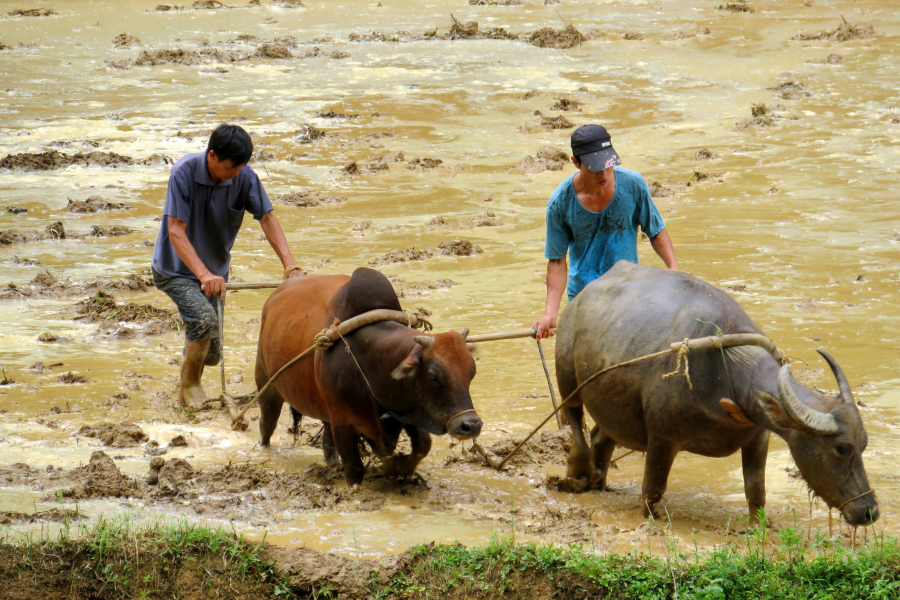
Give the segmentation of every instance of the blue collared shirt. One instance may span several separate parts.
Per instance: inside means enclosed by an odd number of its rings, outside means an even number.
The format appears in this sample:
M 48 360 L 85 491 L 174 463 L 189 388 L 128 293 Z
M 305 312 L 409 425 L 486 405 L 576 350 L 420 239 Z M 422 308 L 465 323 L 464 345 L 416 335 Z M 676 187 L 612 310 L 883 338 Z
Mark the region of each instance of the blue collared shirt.
M 186 223 L 186 235 L 201 261 L 212 274 L 227 278 L 231 257 L 230 252 L 242 223 L 245 210 L 258 220 L 274 209 L 257 175 L 249 166 L 244 166 L 235 178 L 217 183 L 211 181 L 206 163 L 206 152 L 185 155 L 173 166 L 169 179 L 160 230 L 152 258 L 152 268 L 165 277 L 180 277 L 197 278 L 177 254 L 169 238 L 168 216 Z

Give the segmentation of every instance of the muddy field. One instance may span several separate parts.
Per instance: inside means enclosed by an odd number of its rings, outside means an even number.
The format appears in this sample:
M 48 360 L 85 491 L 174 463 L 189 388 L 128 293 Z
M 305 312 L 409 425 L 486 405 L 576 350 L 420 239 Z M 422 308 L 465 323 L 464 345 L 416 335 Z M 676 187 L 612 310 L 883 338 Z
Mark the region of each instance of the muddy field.
M 162 518 L 229 526 L 280 547 L 303 547 L 351 556 L 379 557 L 432 541 L 483 544 L 496 534 L 559 544 L 589 543 L 601 551 L 629 551 L 663 532 L 638 514 L 643 456 L 618 450 L 608 492 L 586 491 L 564 480 L 569 435 L 551 423 L 499 472 L 491 469 L 549 412 L 550 398 L 534 342 L 523 340 L 480 344 L 472 396 L 486 427 L 476 446 L 439 437 L 415 477 L 385 478 L 371 455 L 364 484 L 351 489 L 321 455 L 321 424 L 305 419 L 295 437 L 285 410 L 269 451 L 257 448 L 257 411 L 249 410 L 247 430 L 230 430 L 228 408 L 216 401 L 196 412 L 180 411 L 175 401 L 184 325 L 165 296 L 154 289 L 149 268 L 171 164 L 184 154 L 203 150 L 211 129 L 227 120 L 251 131 L 255 146 L 251 164 L 270 195 L 299 265 L 310 274 L 336 274 L 371 265 L 387 274 L 405 307 L 428 315 L 438 331 L 469 327 L 474 334 L 529 327 L 544 309 L 544 217 L 547 197 L 569 173 L 568 137 L 578 124 L 603 122 L 627 168 L 642 172 L 667 224 L 682 268 L 730 292 L 793 362 L 797 379 L 826 392 L 836 387 L 814 349 L 823 347 L 839 360 L 851 382 L 870 436 L 865 461 L 883 509 L 877 530 L 897 534 L 900 331 L 900 233 L 893 191 L 900 162 L 900 73 L 893 57 L 900 21 L 889 3 L 863 1 L 617 3 L 455 0 L 445 3 L 277 1 L 191 3 L 9 0 L 0 10 L 0 57 L 4 78 L 0 125 L 0 524 L 10 532 L 54 531 L 64 520 L 126 514 L 143 523 Z M 664 503 L 675 536 L 710 548 L 745 526 L 746 516 L 739 456 L 716 460 L 682 454 L 675 464 Z M 225 317 L 226 391 L 242 403 L 254 388 L 253 369 L 264 290 L 230 294 Z M 827 529 L 828 509 L 810 502 L 784 443 L 774 440 L 767 470 L 768 510 L 776 531 L 797 521 Z M 253 219 L 246 218 L 233 252 L 231 281 L 271 281 L 282 269 Z M 207 369 L 203 383 L 211 399 L 222 394 L 218 367 Z M 646 240 L 638 242 L 642 262 L 661 265 Z

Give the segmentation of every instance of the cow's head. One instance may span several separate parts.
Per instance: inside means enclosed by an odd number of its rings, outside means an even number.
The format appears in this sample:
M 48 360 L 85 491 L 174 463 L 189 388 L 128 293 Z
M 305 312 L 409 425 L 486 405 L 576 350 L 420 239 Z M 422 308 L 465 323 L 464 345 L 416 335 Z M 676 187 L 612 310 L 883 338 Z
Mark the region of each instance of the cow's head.
M 828 353 L 818 350 L 829 365 L 839 384 L 840 395 L 837 401 L 815 394 L 790 378 L 790 365 L 781 367 L 777 381 L 778 398 L 760 391 L 760 402 L 787 442 L 800 472 L 812 490 L 825 501 L 830 508 L 838 508 L 847 522 L 853 525 L 868 525 L 879 518 L 878 504 L 869 484 L 862 458 L 868 439 L 847 380 L 841 369 Z M 816 404 L 827 410 L 815 409 Z
M 479 436 L 483 423 L 473 408 L 468 386 L 477 372 L 472 353 L 474 346 L 465 342 L 469 330 L 458 331 L 413 337 L 416 343 L 408 355 L 391 373 L 392 377 L 410 386 L 415 404 L 414 410 L 393 415 L 403 422 L 414 423 L 437 435 L 448 433 L 457 439 L 470 439 Z

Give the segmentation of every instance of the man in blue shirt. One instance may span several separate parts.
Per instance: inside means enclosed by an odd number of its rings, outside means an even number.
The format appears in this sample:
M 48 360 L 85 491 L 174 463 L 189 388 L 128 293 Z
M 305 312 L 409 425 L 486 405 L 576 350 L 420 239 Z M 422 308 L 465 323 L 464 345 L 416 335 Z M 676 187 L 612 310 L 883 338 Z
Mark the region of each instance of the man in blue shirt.
M 178 396 L 181 406 L 197 408 L 206 400 L 201 381 L 204 365 L 215 365 L 221 360 L 222 350 L 216 304 L 224 301 L 232 248 L 246 211 L 258 220 L 267 239 L 284 266 L 284 279 L 305 274 L 295 264 L 281 227 L 273 212 L 273 207 L 257 176 L 248 165 L 252 152 L 252 142 L 248 133 L 239 126 L 222 124 L 212 133 L 206 152 L 186 155 L 175 163 L 170 174 L 160 230 L 152 258 L 152 272 L 155 285 L 174 301 L 185 324 L 185 358 L 181 368 L 181 383 Z
M 670 269 L 679 269 L 673 247 L 660 214 L 652 200 L 646 183 L 640 174 L 618 167 L 622 163 L 612 146 L 611 137 L 601 125 L 586 125 L 576 129 L 571 138 L 572 161 L 580 171 L 562 182 L 549 199 L 547 210 L 547 230 L 544 256 L 549 260 L 546 280 L 547 294 L 545 312 L 534 324 L 539 339 L 553 335 L 550 329 L 556 327 L 563 290 L 567 291 L 570 302 L 587 284 L 606 273 L 619 259 L 637 263 L 637 227 L 650 237 L 652 247 Z M 565 259 L 568 252 L 572 265 L 570 273 Z

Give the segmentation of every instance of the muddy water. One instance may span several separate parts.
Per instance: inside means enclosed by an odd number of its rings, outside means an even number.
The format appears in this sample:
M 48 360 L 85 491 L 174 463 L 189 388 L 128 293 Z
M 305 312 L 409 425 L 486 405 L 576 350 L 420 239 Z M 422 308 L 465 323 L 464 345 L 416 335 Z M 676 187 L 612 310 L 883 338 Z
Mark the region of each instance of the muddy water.
M 295 257 L 313 273 L 345 273 L 395 250 L 466 238 L 485 250 L 477 256 L 435 258 L 380 267 L 410 283 L 450 279 L 458 285 L 403 300 L 405 306 L 427 308 L 439 330 L 467 326 L 475 333 L 527 327 L 542 310 L 544 214 L 547 196 L 570 170 L 526 174 L 508 168 L 547 145 L 565 149 L 571 129 L 543 131 L 536 109 L 549 117 L 559 96 L 582 102 L 582 111 L 563 113 L 575 123 L 604 122 L 626 164 L 672 193 L 657 197 L 683 269 L 727 288 L 816 386 L 835 388 L 815 350 L 822 347 L 838 358 L 853 384 L 871 438 L 865 460 L 884 513 L 878 527 L 896 534 L 896 459 L 900 414 L 897 208 L 893 193 L 900 164 L 896 11 L 884 2 L 753 3 L 755 14 L 716 11 L 719 2 L 609 3 L 475 7 L 465 3 L 305 2 L 307 8 L 245 7 L 223 10 L 154 11 L 157 2 L 71 1 L 55 4 L 0 2 L 1 11 L 48 6 L 57 16 L 0 19 L 0 89 L 0 155 L 58 149 L 115 152 L 142 161 L 156 152 L 176 158 L 205 147 L 205 137 L 184 136 L 232 119 L 251 131 L 270 160 L 253 163 L 271 197 L 305 188 L 347 197 L 347 201 L 315 207 L 276 206 Z M 233 526 L 259 538 L 354 554 L 380 554 L 430 540 L 484 543 L 494 533 L 552 542 L 582 541 L 602 550 L 661 549 L 637 511 L 643 462 L 638 454 L 625 457 L 611 474 L 612 492 L 575 495 L 547 490 L 546 477 L 564 474 L 564 454 L 533 446 L 533 460 L 504 475 L 495 475 L 446 439 L 438 439 L 416 482 L 398 485 L 373 478 L 357 492 L 332 483 L 343 496 L 317 507 L 301 506 L 285 494 L 205 495 L 84 500 L 78 506 L 88 516 L 130 514 L 136 519 L 179 518 Z M 82 425 L 132 420 L 164 448 L 179 433 L 189 444 L 166 452 L 205 473 L 233 463 L 257 465 L 262 471 L 298 477 L 323 461 L 306 436 L 294 447 L 285 413 L 270 452 L 256 449 L 255 421 L 247 432 L 231 432 L 223 412 L 182 415 L 174 405 L 180 334 L 106 336 L 71 311 L 83 294 L 70 297 L 19 296 L 0 301 L 0 362 L 16 384 L 0 388 L 0 466 L 23 462 L 37 469 L 68 469 L 87 463 L 101 441 L 76 435 Z M 148 267 L 169 171 L 165 166 L 82 167 L 34 172 L 0 170 L 1 205 L 28 208 L 27 214 L 0 214 L 0 230 L 37 231 L 60 219 L 70 233 L 86 235 L 93 225 L 130 227 L 129 236 L 42 241 L 0 246 L 0 283 L 23 286 L 44 270 L 61 281 L 115 280 Z M 480 441 L 485 447 L 526 433 L 548 410 L 547 390 L 533 343 L 509 341 L 481 345 L 473 398 L 487 425 Z M 674 466 L 665 503 L 678 537 L 717 544 L 746 517 L 739 457 L 710 459 L 682 454 Z M 451 14 L 518 34 L 569 22 L 595 38 L 569 50 L 541 49 L 516 40 L 349 42 L 350 34 L 448 32 Z M 263 291 L 230 295 L 225 326 L 228 392 L 249 393 Z M 292 58 L 112 68 L 106 62 L 135 60 L 142 50 L 219 48 L 253 53 L 256 43 L 221 44 L 241 34 L 266 40 L 295 35 Z M 799 521 L 827 528 L 827 511 L 808 505 L 806 489 L 785 471 L 792 465 L 784 443 L 772 443 L 767 478 L 769 509 L 779 527 Z M 249 281 L 277 279 L 281 267 L 249 217 L 233 252 L 233 277 Z M 60 506 L 50 494 L 22 481 L 0 490 L 2 510 L 28 512 Z M 852 23 L 874 24 L 877 38 L 845 42 L 789 40 L 796 34 L 835 29 L 841 14 Z M 437 170 L 408 169 L 405 161 L 349 178 L 341 168 L 397 152 L 444 161 Z M 151 459 L 142 448 L 103 448 L 125 475 L 145 475 Z M 79 202 L 95 194 L 135 209 L 84 215 L 67 213 L 68 197 Z M 162 293 L 113 291 L 118 300 L 168 307 Z M 741 127 L 759 103 L 776 108 L 770 125 Z M 459 224 L 488 210 L 503 225 L 462 229 Z M 325 137 L 303 145 L 293 135 L 306 123 L 327 131 Z M 114 49 L 112 39 L 123 31 L 140 39 L 141 47 Z M 57 377 L 70 371 L 88 378 L 85 384 L 58 384 Z M 209 394 L 220 393 L 217 368 L 203 378 Z M 639 244 L 642 261 L 660 265 L 648 243 Z M 787 99 L 768 88 L 799 82 Z M 64 338 L 52 344 L 36 341 L 46 331 Z M 29 367 L 36 362 L 62 365 L 39 373 Z M 355 118 L 317 117 L 326 109 Z M 711 161 L 696 158 L 702 148 L 717 156 Z M 823 63 L 831 53 L 843 57 L 839 65 Z M 425 227 L 437 215 L 446 225 Z M 678 31 L 693 37 L 668 41 Z

